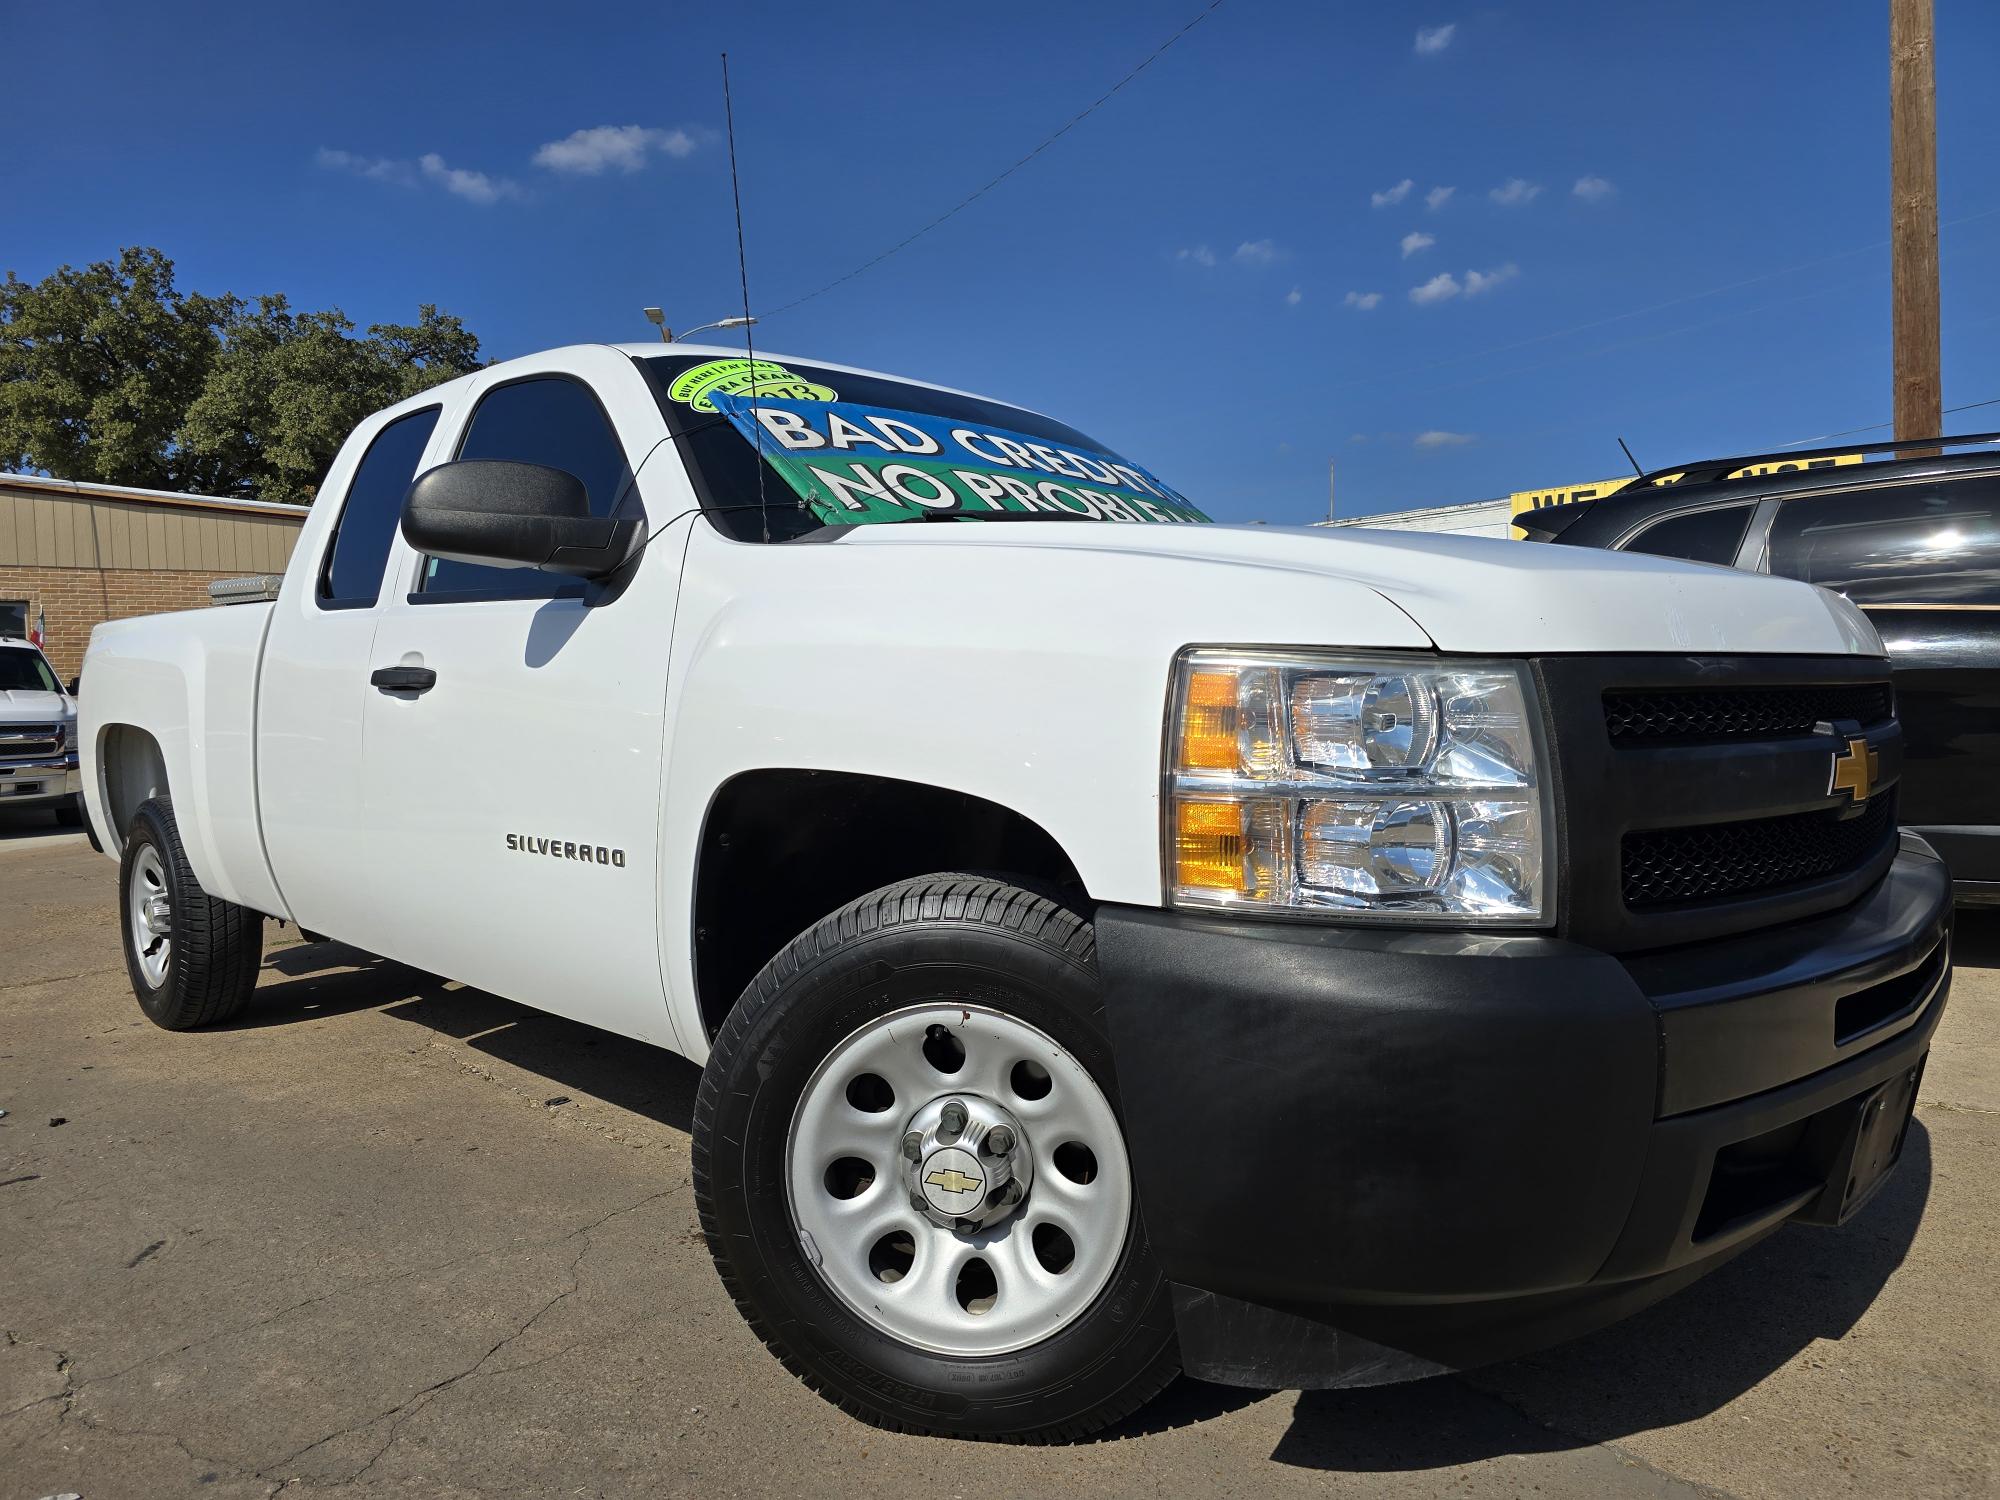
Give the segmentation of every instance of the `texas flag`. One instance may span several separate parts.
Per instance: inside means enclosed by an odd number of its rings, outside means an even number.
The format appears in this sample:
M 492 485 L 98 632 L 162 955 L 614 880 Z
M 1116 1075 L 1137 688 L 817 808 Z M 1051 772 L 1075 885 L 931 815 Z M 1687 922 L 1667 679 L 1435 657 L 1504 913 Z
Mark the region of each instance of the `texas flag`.
M 29 635 L 29 641 L 39 649 L 45 648 L 46 632 L 46 618 L 45 609 L 38 608 L 35 624 Z

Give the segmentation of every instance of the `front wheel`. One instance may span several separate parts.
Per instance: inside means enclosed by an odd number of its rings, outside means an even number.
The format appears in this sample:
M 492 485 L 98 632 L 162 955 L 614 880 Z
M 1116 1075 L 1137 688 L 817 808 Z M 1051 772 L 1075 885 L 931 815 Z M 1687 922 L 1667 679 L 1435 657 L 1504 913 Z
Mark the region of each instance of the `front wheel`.
M 1042 1440 L 1080 1437 L 1138 1408 L 1179 1370 L 1167 1287 L 1146 1242 L 1117 1104 L 1089 924 L 1055 901 L 994 879 L 938 875 L 893 885 L 849 905 L 792 942 L 753 982 L 718 1036 L 695 1106 L 695 1184 L 704 1230 L 725 1282 L 753 1329 L 804 1382 L 857 1416 L 886 1427 L 965 1437 Z
M 127 833 L 120 866 L 121 925 L 125 958 L 134 993 L 147 1017 L 166 1030 L 183 1030 L 228 1020 L 242 1010 L 255 987 L 262 955 L 262 914 L 206 894 L 194 876 L 181 843 L 169 798 L 150 799 L 140 806 Z

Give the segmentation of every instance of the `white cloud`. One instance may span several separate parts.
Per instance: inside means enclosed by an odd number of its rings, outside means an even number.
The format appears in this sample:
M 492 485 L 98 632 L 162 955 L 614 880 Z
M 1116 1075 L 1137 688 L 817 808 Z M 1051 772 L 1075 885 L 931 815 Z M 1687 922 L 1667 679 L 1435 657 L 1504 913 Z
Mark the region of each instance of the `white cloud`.
M 404 186 L 413 186 L 416 178 L 409 162 L 390 159 L 365 157 L 343 150 L 321 147 L 316 154 L 316 163 L 324 169 L 348 172 L 372 180 L 390 182 Z
M 1417 55 L 1424 56 L 1439 54 L 1450 45 L 1455 35 L 1456 23 L 1449 23 L 1441 26 L 1421 28 L 1415 34 L 1415 51 Z
M 1275 244 L 1273 240 L 1267 238 L 1259 241 L 1241 243 L 1233 253 L 1233 259 L 1240 265 L 1255 267 L 1269 266 L 1283 257 L 1284 253 Z
M 1435 449 L 1461 446 L 1474 441 L 1474 435 L 1444 430 L 1428 430 L 1417 434 L 1413 441 L 1415 447 L 1421 449 Z
M 1517 265 L 1510 262 L 1487 272 L 1468 270 L 1463 290 L 1468 297 L 1477 295 L 1515 278 L 1519 273 Z
M 1403 237 L 1400 242 L 1402 258 L 1407 259 L 1411 256 L 1433 246 L 1436 242 L 1435 237 L 1425 232 L 1413 232 Z
M 1343 305 L 1365 311 L 1373 310 L 1382 301 L 1382 293 L 1373 291 L 1365 293 L 1351 290 L 1345 294 Z
M 1217 263 L 1217 258 L 1213 250 L 1204 244 L 1178 250 L 1175 257 L 1177 261 L 1188 262 L 1204 268 L 1214 267 Z
M 1433 212 L 1440 210 L 1450 199 L 1455 191 L 1455 186 L 1435 186 L 1425 194 L 1426 205 Z
M 1442 272 L 1425 283 L 1410 289 L 1408 298 L 1417 305 L 1422 306 L 1445 301 L 1459 295 L 1462 289 L 1457 280 L 1448 272 Z
M 1614 195 L 1617 189 L 1611 182 L 1601 176 L 1587 175 L 1577 179 L 1572 191 L 1575 196 L 1587 202 L 1597 202 Z
M 1508 179 L 1504 184 L 1490 191 L 1489 196 L 1495 203 L 1508 207 L 1526 205 L 1542 192 L 1542 186 L 1517 177 Z
M 1357 432 L 1350 435 L 1348 442 L 1352 445 L 1366 444 L 1369 440 L 1368 434 Z
M 533 155 L 534 164 L 554 171 L 595 176 L 613 168 L 627 174 L 641 170 L 653 153 L 680 159 L 689 156 L 700 145 L 696 134 L 684 128 L 664 129 L 630 124 L 579 129 L 561 140 L 544 143 Z
M 1303 300 L 1302 290 L 1295 285 L 1286 295 L 1285 302 L 1287 306 L 1294 307 L 1298 306 Z
M 450 167 L 438 153 L 425 153 L 413 163 L 402 159 L 368 158 L 342 150 L 321 147 L 316 154 L 316 163 L 323 168 L 348 172 L 367 179 L 411 188 L 427 181 L 469 201 L 484 205 L 522 196 L 519 186 L 511 180 L 468 169 Z
M 418 159 L 418 165 L 425 179 L 443 187 L 446 191 L 475 203 L 486 205 L 508 198 L 519 197 L 519 187 L 506 178 L 496 177 L 474 170 L 451 167 L 435 152 L 425 154 Z
M 1378 208 L 1400 204 L 1408 197 L 1414 186 L 1412 179 L 1405 178 L 1388 189 L 1371 193 L 1371 206 Z

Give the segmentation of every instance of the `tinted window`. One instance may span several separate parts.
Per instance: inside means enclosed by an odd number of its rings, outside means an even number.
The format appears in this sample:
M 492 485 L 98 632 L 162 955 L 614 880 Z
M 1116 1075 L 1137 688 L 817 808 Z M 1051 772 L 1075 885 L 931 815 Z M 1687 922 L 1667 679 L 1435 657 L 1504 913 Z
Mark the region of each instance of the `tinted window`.
M 26 638 L 28 601 L 0 600 L 0 637 Z
M 1840 590 L 1858 603 L 2000 603 L 2000 477 L 1980 476 L 1789 500 L 1780 507 L 1771 533 L 1771 571 Z
M 1685 514 L 1654 524 L 1624 546 L 1623 550 L 1728 566 L 1733 562 L 1751 517 L 1752 506 L 1738 505 Z
M 400 518 L 402 502 L 440 413 L 437 407 L 403 416 L 382 429 L 370 445 L 354 475 L 330 541 L 318 588 L 320 600 L 331 605 L 372 605 L 377 598 L 385 564 Z
M 629 476 L 622 447 L 594 395 L 581 382 L 559 377 L 538 377 L 498 387 L 480 399 L 456 456 L 462 460 L 503 460 L 534 463 L 562 470 L 584 483 L 593 516 L 610 515 Z M 581 591 L 573 579 L 531 569 L 506 569 L 427 558 L 421 588 L 424 593 L 480 593 L 533 598 Z
M 13 690 L 52 692 L 57 691 L 57 683 L 52 672 L 38 651 L 12 648 L 0 652 L 0 691 Z

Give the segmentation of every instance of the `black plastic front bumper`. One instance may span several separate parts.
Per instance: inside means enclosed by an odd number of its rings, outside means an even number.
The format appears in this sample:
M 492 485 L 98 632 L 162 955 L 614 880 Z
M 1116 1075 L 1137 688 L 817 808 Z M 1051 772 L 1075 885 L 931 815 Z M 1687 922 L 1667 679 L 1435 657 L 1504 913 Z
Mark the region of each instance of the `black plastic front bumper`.
M 1209 1378 L 1282 1386 L 1369 1383 L 1507 1358 L 1599 1326 L 1672 1292 L 1791 1218 L 1834 1222 L 1860 1206 L 1900 1147 L 1908 1103 L 1948 993 L 1951 879 L 1923 842 L 1907 836 L 1889 874 L 1854 906 L 1822 917 L 1710 943 L 1622 959 L 1557 939 L 1259 922 L 1130 908 L 1100 907 L 1096 937 L 1134 1168 L 1150 1239 L 1177 1291 L 1185 1363 Z

